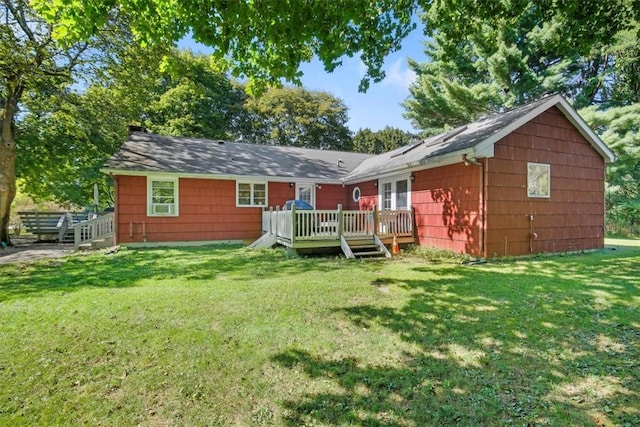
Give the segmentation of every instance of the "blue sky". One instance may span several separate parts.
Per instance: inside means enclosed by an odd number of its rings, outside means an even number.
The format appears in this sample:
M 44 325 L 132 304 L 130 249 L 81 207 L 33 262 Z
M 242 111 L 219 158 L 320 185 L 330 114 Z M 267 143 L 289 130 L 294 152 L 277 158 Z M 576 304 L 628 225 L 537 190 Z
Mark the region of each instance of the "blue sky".
M 348 108 L 350 119 L 347 124 L 350 129 L 355 132 L 361 128 L 368 128 L 374 131 L 382 129 L 386 126 L 394 127 L 409 131 L 416 132 L 409 121 L 401 116 L 404 110 L 401 104 L 409 95 L 408 87 L 415 79 L 415 74 L 408 68 L 407 57 L 423 63 L 426 59 L 423 47 L 424 37 L 420 20 L 415 20 L 418 26 L 402 43 L 402 49 L 387 56 L 383 68 L 386 73 L 386 78 L 378 83 L 372 83 L 366 93 L 358 93 L 358 86 L 365 73 L 365 67 L 359 58 L 345 58 L 342 65 L 331 73 L 326 73 L 321 63 L 317 60 L 302 65 L 301 70 L 304 74 L 302 78 L 303 85 L 306 89 L 325 91 L 343 100 Z M 196 52 L 207 53 L 207 47 L 195 45 L 192 40 L 184 40 L 178 45 L 182 48 L 189 48 Z
M 401 49 L 387 57 L 383 68 L 386 73 L 386 78 L 378 83 L 372 83 L 366 93 L 358 93 L 358 86 L 366 70 L 359 58 L 345 58 L 342 66 L 338 68 L 332 73 L 326 73 L 321 63 L 316 60 L 309 64 L 304 64 L 300 67 L 304 74 L 302 80 L 303 86 L 309 89 L 326 91 L 343 100 L 349 109 L 350 119 L 347 126 L 354 132 L 361 128 L 368 128 L 375 131 L 382 129 L 386 126 L 394 127 L 409 131 L 415 131 L 409 121 L 401 116 L 404 110 L 401 104 L 409 95 L 408 87 L 415 79 L 415 74 L 408 68 L 407 57 L 422 63 L 426 60 L 423 47 L 424 36 L 422 32 L 422 26 L 415 30 L 403 41 Z

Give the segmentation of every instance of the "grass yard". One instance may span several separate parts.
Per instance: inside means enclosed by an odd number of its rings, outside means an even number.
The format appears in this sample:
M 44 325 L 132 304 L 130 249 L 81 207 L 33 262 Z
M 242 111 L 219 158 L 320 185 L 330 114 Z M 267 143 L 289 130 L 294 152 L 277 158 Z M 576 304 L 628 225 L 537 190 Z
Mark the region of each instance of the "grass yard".
M 80 255 L 34 263 L 0 266 L 0 425 L 292 425 L 368 425 L 383 426 L 478 425 L 640 426 L 640 241 L 616 241 L 617 249 L 582 255 L 560 256 L 469 265 L 413 253 L 391 260 L 349 261 L 339 258 L 288 258 L 283 251 L 250 251 L 238 247 L 126 250 L 113 254 Z

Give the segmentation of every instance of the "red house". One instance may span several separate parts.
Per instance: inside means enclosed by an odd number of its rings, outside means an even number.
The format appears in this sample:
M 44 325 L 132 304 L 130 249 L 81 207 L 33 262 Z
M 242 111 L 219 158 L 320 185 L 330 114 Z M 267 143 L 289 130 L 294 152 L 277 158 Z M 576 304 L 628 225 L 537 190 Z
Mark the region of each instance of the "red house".
M 552 96 L 377 156 L 354 153 L 161 136 L 135 131 L 103 168 L 115 181 L 115 240 L 119 245 L 200 244 L 215 242 L 250 242 L 264 236 L 258 244 L 280 243 L 294 248 L 339 247 L 350 257 L 368 242 L 382 249 L 394 239 L 484 257 L 602 248 L 604 243 L 604 196 L 605 164 L 614 160 L 614 155 L 561 96 Z M 288 199 L 303 199 L 316 209 L 312 211 L 278 211 Z

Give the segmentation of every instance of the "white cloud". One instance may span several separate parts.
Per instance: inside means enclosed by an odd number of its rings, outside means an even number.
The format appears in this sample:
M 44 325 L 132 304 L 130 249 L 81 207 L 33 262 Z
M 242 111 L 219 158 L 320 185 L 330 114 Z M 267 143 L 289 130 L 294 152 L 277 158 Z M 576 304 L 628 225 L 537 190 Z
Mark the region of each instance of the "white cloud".
M 414 71 L 408 68 L 405 58 L 401 57 L 395 60 L 387 70 L 385 70 L 386 76 L 382 83 L 384 85 L 398 88 L 408 93 L 409 86 L 416 80 L 416 75 Z

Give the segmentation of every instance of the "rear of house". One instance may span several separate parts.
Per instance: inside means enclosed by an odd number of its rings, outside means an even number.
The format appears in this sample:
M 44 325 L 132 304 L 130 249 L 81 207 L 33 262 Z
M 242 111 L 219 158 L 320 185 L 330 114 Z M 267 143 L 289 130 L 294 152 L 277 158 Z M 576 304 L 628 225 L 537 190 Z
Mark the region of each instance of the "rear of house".
M 133 132 L 120 150 L 112 157 L 102 170 L 111 175 L 115 184 L 115 229 L 117 243 L 133 245 L 160 244 L 200 244 L 218 242 L 247 243 L 260 236 L 262 228 L 262 211 L 270 206 L 282 206 L 287 199 L 302 198 L 318 209 L 333 209 L 347 201 L 340 177 L 364 159 L 371 156 L 365 154 L 260 145 L 223 141 L 214 141 L 156 135 L 143 132 Z
M 606 163 L 613 160 L 613 155 L 562 97 L 553 96 L 377 156 L 341 152 L 169 137 L 135 132 L 104 168 L 116 182 L 116 240 L 118 244 L 185 244 L 213 242 L 249 242 L 259 238 L 264 228 L 262 212 L 295 198 L 307 201 L 318 210 L 370 211 L 376 208 L 375 232 L 386 236 L 394 235 L 395 225 L 385 212 L 409 211 L 411 216 L 397 216 L 396 220 L 411 218 L 410 234 L 403 234 L 402 241 L 446 249 L 479 257 L 507 256 L 601 248 L 604 242 L 604 178 Z
M 499 256 L 546 252 L 560 252 L 602 248 L 604 244 L 604 204 L 605 160 L 559 109 L 555 107 L 546 111 L 511 133 L 496 144 L 494 157 L 486 159 L 487 190 L 486 195 L 486 256 Z

